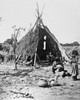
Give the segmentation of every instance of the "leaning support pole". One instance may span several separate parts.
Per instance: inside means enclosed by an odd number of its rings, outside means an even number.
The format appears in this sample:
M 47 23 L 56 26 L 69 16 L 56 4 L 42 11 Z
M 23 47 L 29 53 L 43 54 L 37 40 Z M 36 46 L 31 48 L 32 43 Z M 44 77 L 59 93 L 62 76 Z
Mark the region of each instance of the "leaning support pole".
M 34 63 L 34 68 L 36 68 L 36 54 L 35 52 Z
M 15 64 L 15 70 L 17 70 L 17 66 L 16 57 L 15 55 L 15 62 L 14 60 Z
M 34 58 L 34 68 L 36 68 L 36 64 L 37 52 L 37 47 L 36 50 Z

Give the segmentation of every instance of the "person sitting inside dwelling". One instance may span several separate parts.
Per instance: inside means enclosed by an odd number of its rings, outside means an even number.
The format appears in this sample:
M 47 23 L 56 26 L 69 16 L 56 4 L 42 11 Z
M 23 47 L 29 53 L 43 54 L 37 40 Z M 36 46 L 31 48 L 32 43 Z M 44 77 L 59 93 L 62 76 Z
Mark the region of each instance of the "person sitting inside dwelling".
M 52 67 L 52 71 L 55 76 L 55 81 L 58 81 L 58 77 L 63 77 L 63 78 L 67 76 L 71 76 L 70 72 L 69 74 L 68 71 L 64 69 L 64 65 L 63 62 L 66 61 L 61 58 L 63 57 L 60 57 L 56 58 L 56 59 L 53 63 Z
M 49 52 L 47 56 L 46 54 L 46 58 L 51 64 L 55 58 L 53 54 L 51 53 L 53 52 Z
M 74 49 L 72 52 L 71 64 L 72 70 L 72 78 L 73 80 L 77 80 L 77 76 L 79 75 L 78 63 L 79 59 L 79 54 L 77 50 L 78 49 Z

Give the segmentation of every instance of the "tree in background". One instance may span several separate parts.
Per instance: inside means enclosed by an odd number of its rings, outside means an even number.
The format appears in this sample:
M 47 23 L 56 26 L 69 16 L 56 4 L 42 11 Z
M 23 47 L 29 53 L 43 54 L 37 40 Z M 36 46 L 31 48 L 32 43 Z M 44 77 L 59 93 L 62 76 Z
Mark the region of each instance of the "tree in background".
M 20 34 L 20 30 L 26 31 L 24 30 L 26 29 L 22 27 L 16 28 L 16 26 L 11 27 L 14 29 L 14 33 L 12 35 L 13 43 L 12 44 L 14 57 L 15 69 L 16 71 L 17 69 L 17 63 L 16 50 L 17 45 L 18 41 L 18 37 Z

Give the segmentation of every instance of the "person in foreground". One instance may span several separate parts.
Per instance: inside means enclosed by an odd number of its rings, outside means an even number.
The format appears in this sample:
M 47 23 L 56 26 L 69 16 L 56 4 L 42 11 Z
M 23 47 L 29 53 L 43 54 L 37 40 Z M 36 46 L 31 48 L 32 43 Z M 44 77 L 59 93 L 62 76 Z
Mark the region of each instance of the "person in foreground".
M 79 55 L 78 51 L 74 49 L 72 52 L 71 64 L 72 70 L 72 78 L 73 80 L 77 80 L 77 76 L 79 75 L 78 63 L 79 59 Z
M 58 78 L 61 77 L 63 78 L 67 76 L 71 76 L 70 72 L 69 74 L 68 71 L 64 69 L 64 63 L 63 65 L 64 61 L 64 60 L 57 58 L 59 59 L 56 59 L 53 63 L 52 67 L 52 71 L 55 77 L 55 81 L 58 81 Z
M 62 77 L 71 76 L 73 80 L 77 80 L 77 76 L 79 75 L 78 63 L 79 59 L 79 54 L 77 50 L 75 48 L 72 52 L 72 54 L 70 60 L 70 61 L 65 60 L 64 58 L 64 60 L 57 58 L 59 59 L 57 59 L 53 62 L 52 71 L 55 76 L 55 81 L 59 80 L 58 79 L 58 77 Z M 69 62 L 71 66 L 72 70 L 71 74 L 69 73 L 68 72 L 68 71 L 64 69 L 64 63 L 63 65 L 64 61 Z

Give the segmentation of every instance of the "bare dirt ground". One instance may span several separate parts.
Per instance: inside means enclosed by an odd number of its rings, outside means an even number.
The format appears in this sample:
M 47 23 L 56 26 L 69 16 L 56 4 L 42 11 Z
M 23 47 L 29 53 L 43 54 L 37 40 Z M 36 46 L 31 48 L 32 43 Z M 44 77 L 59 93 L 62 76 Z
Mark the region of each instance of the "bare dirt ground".
M 14 70 L 14 65 L 12 64 L 0 64 L 0 100 L 80 100 L 80 75 L 79 73 L 78 80 L 76 81 L 74 81 L 70 78 L 72 77 L 67 77 L 62 79 L 58 79 L 60 80 L 58 81 L 60 85 L 61 86 L 44 87 L 46 88 L 42 87 L 39 87 L 38 84 L 39 79 L 44 78 L 48 80 L 52 77 L 53 77 L 53 74 L 51 70 L 51 66 L 47 67 L 43 67 L 35 69 L 31 68 L 33 67 L 28 67 L 18 66 L 18 71 Z M 70 71 L 71 69 L 71 67 L 69 66 L 64 67 Z M 80 66 L 79 67 L 80 69 Z

